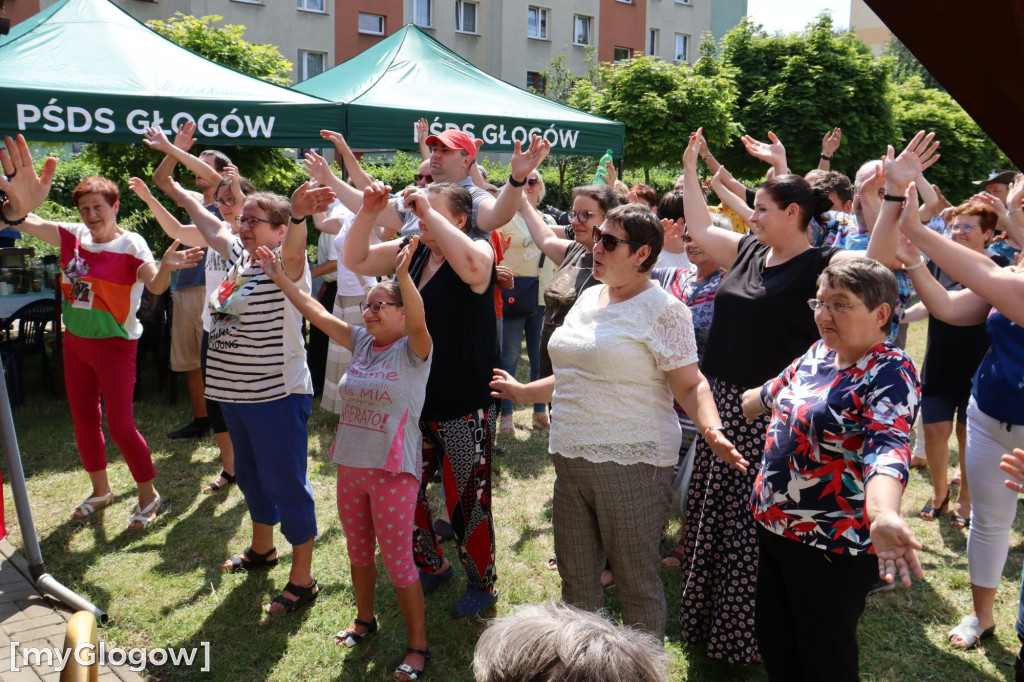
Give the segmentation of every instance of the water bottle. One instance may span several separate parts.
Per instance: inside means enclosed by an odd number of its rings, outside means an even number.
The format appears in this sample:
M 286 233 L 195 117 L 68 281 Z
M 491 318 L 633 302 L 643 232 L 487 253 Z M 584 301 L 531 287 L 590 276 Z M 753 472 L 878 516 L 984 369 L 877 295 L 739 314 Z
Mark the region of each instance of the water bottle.
M 606 163 L 613 161 L 612 150 L 608 149 L 605 154 L 600 159 L 598 167 L 593 179 L 592 184 L 607 184 L 608 174 L 606 167 Z

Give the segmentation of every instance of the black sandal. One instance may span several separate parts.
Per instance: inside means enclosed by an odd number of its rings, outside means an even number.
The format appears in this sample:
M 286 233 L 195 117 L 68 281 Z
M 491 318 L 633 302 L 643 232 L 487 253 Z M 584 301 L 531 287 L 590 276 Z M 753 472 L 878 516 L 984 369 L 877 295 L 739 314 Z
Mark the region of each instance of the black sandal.
M 399 680 L 418 680 L 423 676 L 431 657 L 429 650 L 421 650 L 409 646 L 406 653 L 417 654 L 424 656 L 424 662 L 422 670 L 413 668 L 406 663 L 402 663 L 395 671 L 392 679 Z M 405 678 L 400 678 L 399 675 L 405 675 Z
M 279 562 L 276 556 L 271 559 L 267 557 L 276 552 L 276 547 L 273 547 L 265 553 L 261 554 L 253 552 L 251 545 L 245 549 L 241 555 L 233 553 L 229 559 L 230 566 L 220 570 L 227 570 L 232 573 L 272 568 Z
M 312 603 L 316 598 L 318 594 L 318 584 L 315 577 L 312 583 L 306 587 L 301 587 L 289 582 L 286 585 L 281 594 L 274 598 L 271 604 L 266 607 L 268 612 L 272 614 L 271 608 L 274 603 L 282 605 L 285 613 L 291 613 L 299 609 Z M 296 595 L 296 599 L 291 599 L 283 596 L 284 590 Z
M 378 625 L 375 616 L 368 622 L 355 618 L 354 621 L 355 625 L 364 627 L 367 629 L 365 633 L 360 634 L 346 630 L 340 631 L 334 635 L 333 639 L 335 644 L 347 648 L 354 648 L 361 642 L 364 637 L 376 633 L 378 629 Z
M 236 479 L 234 475 L 230 474 L 223 470 L 218 474 L 218 478 L 222 478 L 228 482 L 223 485 L 219 485 L 216 479 L 213 481 L 205 485 L 203 491 L 205 493 L 213 493 L 230 486 L 236 484 Z

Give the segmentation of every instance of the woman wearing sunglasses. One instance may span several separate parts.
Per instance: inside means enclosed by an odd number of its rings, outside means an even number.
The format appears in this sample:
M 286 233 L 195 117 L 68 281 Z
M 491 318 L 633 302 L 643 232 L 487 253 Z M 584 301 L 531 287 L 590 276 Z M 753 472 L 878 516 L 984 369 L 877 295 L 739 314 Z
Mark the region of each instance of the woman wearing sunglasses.
M 605 607 L 600 572 L 606 555 L 615 576 L 624 623 L 663 637 L 667 612 L 659 568 L 659 542 L 671 498 L 671 483 L 682 434 L 672 404 L 673 396 L 691 416 L 712 449 L 723 459 L 746 465 L 724 435 L 707 383 L 698 369 L 696 347 L 689 309 L 651 280 L 650 272 L 663 244 L 662 228 L 654 214 L 644 206 L 632 204 L 610 210 L 601 227 L 593 227 L 593 276 L 600 284 L 584 291 L 551 338 L 550 349 L 554 375 L 523 386 L 506 372 L 495 370 L 494 396 L 524 402 L 553 400 L 554 409 L 550 445 L 556 471 L 553 522 L 563 601 L 594 612 Z
M 808 301 L 821 338 L 776 377 L 743 393 L 742 410 L 749 423 L 770 413 L 764 457 L 759 465 L 750 502 L 757 528 L 759 554 L 756 585 L 756 616 L 758 645 L 770 680 L 859 680 L 856 627 L 869 591 L 881 576 L 889 583 L 899 576 L 905 585 L 923 574 L 915 552 L 922 547 L 900 515 L 900 500 L 908 479 L 910 454 L 909 435 L 921 396 L 914 363 L 906 353 L 887 340 L 897 302 L 897 280 L 889 268 L 871 259 L 858 258 L 833 261 L 819 276 L 816 295 Z
M 407 657 L 393 677 L 401 681 L 421 678 L 429 656 L 425 634 L 423 593 L 413 557 L 412 536 L 422 460 L 422 438 L 419 423 L 431 361 L 432 341 L 425 322 L 423 302 L 409 274 L 409 262 L 420 241 L 417 236 L 398 252 L 395 266 L 396 278 L 375 284 L 360 305 L 366 328 L 341 321 L 307 293 L 299 289 L 285 274 L 280 260 L 266 246 L 258 249 L 259 264 L 304 317 L 353 354 L 346 373 L 337 386 L 326 389 L 338 391 L 340 419 L 330 458 L 338 465 L 337 480 L 338 511 L 346 536 L 357 609 L 354 625 L 335 634 L 334 643 L 349 648 L 357 646 L 365 636 L 377 630 L 374 606 L 376 544 L 394 586 L 409 635 Z
M 556 270 L 544 292 L 544 315 L 540 346 L 540 377 L 552 376 L 552 369 L 547 347 L 552 334 L 563 322 L 566 315 L 583 291 L 597 283 L 592 276 L 593 256 L 593 228 L 603 223 L 609 211 L 624 203 L 623 198 L 609 185 L 588 185 L 573 189 L 573 207 L 569 214 L 574 239 L 567 239 L 557 236 L 556 231 L 543 220 L 542 214 L 532 206 L 521 206 L 532 240 L 552 263 Z
M 779 175 L 761 185 L 756 194 L 749 235 L 714 227 L 697 177 L 696 164 L 703 133 L 699 130 L 690 139 L 684 157 L 684 194 L 688 233 L 704 252 L 727 270 L 715 297 L 715 309 L 702 369 L 713 378 L 712 390 L 728 435 L 744 458 L 758 464 L 764 452 L 767 417 L 748 425 L 740 409 L 743 391 L 763 384 L 804 353 L 819 335 L 806 301 L 815 295 L 819 275 L 832 262 L 865 254 L 833 248 L 812 248 L 807 239 L 809 221 L 832 207 L 825 190 L 814 191 L 803 178 L 793 175 Z M 759 659 L 754 620 L 758 548 L 756 526 L 748 507 L 756 470 L 738 471 L 723 465 L 705 445 L 698 441 L 687 503 L 682 605 L 680 613 L 683 640 L 692 644 L 707 641 L 707 656 L 747 665 Z M 885 166 L 887 184 L 902 197 L 902 183 L 910 181 L 934 162 L 937 143 L 921 132 L 896 159 L 891 151 Z M 866 255 L 887 264 L 894 259 L 895 247 L 880 242 L 872 236 Z

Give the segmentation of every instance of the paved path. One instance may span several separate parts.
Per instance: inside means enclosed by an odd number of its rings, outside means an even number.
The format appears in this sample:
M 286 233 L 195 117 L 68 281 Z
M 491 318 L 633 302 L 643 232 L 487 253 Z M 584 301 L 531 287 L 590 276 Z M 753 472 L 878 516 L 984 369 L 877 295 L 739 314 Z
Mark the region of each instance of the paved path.
M 11 641 L 19 642 L 22 647 L 51 648 L 56 647 L 59 651 L 63 646 L 67 620 L 73 613 L 53 599 L 43 597 L 35 588 L 29 577 L 28 564 L 18 551 L 4 538 L 0 543 L 0 682 L 58 682 L 60 674 L 44 664 L 40 666 L 24 665 L 20 659 L 13 665 L 11 658 Z M 103 682 L 144 682 L 144 678 L 124 666 L 118 667 L 105 665 L 100 667 L 98 681 Z M 16 673 L 12 667 L 20 668 Z

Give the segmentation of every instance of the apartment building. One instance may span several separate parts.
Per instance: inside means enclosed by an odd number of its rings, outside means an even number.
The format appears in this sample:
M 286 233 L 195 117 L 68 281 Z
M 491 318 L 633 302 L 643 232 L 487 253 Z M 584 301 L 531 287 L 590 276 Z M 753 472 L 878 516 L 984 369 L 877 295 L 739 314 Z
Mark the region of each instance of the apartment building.
M 695 62 L 702 33 L 713 30 L 718 39 L 746 13 L 747 0 L 112 0 L 140 21 L 171 18 L 176 12 L 198 16 L 221 15 L 226 23 L 245 25 L 248 41 L 275 44 L 294 65 L 291 77 L 298 82 L 351 58 L 408 23 L 415 23 L 434 38 L 486 72 L 513 84 L 545 90 L 542 74 L 555 56 L 564 53 L 568 67 L 580 75 L 589 68 L 586 57 L 593 50 L 600 61 L 622 60 L 641 53 L 656 55 L 666 61 Z M 6 0 L 7 11 L 15 23 L 54 4 L 57 0 Z
M 863 0 L 851 0 L 851 6 L 849 26 L 856 36 L 862 40 L 870 47 L 872 52 L 876 57 L 884 54 L 886 47 L 892 36 L 891 32 Z

